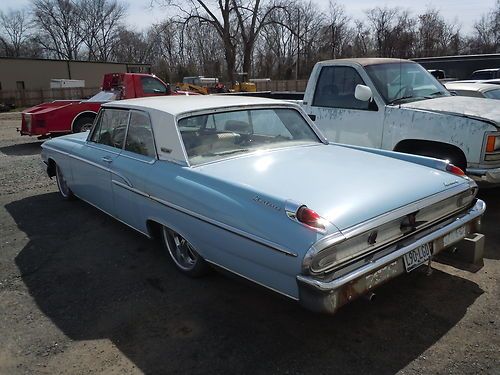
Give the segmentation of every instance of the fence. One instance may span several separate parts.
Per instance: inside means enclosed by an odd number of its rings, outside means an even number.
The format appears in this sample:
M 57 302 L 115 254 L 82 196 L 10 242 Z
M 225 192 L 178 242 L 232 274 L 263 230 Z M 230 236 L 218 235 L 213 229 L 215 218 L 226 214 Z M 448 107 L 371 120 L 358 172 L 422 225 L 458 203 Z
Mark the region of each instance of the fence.
M 0 104 L 14 105 L 16 107 L 30 107 L 45 102 L 56 100 L 71 100 L 87 98 L 97 93 L 100 89 L 98 88 L 62 88 L 60 89 L 50 89 L 28 90 L 0 90 Z
M 98 92 L 100 88 L 62 88 L 60 89 L 19 90 L 0 90 L 0 104 L 14 105 L 16 107 L 30 107 L 45 102 L 56 100 L 71 100 L 87 98 Z M 270 80 L 272 81 L 256 82 L 257 91 L 295 91 L 302 92 L 306 90 L 307 80 Z
M 272 81 L 256 82 L 257 91 L 291 91 L 304 92 L 306 88 L 307 84 L 307 80 L 270 80 Z

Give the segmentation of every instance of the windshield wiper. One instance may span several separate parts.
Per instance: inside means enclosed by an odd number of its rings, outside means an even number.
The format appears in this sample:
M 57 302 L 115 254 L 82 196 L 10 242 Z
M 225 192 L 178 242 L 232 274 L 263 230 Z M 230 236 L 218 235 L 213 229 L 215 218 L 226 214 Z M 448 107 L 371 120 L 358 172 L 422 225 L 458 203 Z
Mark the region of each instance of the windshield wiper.
M 436 92 L 426 95 L 425 98 L 429 98 L 427 99 L 433 98 L 437 96 L 442 96 L 445 94 L 441 91 L 436 91 Z
M 390 105 L 396 104 L 404 100 L 408 99 L 417 98 L 413 96 L 402 96 L 404 97 L 400 97 L 393 100 L 388 103 Z

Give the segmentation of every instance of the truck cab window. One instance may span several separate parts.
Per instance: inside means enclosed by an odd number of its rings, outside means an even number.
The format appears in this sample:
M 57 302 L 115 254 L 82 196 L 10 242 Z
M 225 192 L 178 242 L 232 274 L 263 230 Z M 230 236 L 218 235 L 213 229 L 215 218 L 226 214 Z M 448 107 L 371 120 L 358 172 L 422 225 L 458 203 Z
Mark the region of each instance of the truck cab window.
M 141 77 L 141 83 L 143 88 L 143 92 L 146 94 L 167 94 L 168 90 L 167 86 L 157 79 L 153 77 Z
M 369 102 L 364 102 L 356 99 L 354 95 L 357 84 L 365 84 L 360 76 L 354 68 L 341 66 L 332 66 L 328 67 L 323 67 L 318 80 L 312 106 L 350 109 L 369 110 Z

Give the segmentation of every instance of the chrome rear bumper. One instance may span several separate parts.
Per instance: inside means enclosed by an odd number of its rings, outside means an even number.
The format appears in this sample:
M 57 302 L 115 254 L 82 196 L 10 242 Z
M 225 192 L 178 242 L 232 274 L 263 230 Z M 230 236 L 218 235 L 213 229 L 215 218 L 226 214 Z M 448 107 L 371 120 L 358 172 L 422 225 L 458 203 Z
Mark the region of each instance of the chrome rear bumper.
M 443 238 L 449 233 L 463 226 L 466 228 L 466 235 L 474 233 L 480 225 L 481 217 L 486 208 L 485 202 L 478 199 L 473 207 L 464 213 L 430 228 L 424 232 L 405 239 L 392 246 L 393 250 L 378 258 L 374 256 L 371 260 L 360 267 L 344 275 L 334 278 L 329 278 L 327 274 L 322 278 L 303 275 L 298 275 L 297 280 L 299 288 L 299 300 L 304 307 L 316 311 L 330 313 L 334 313 L 339 307 L 372 290 L 376 287 L 397 276 L 406 272 L 404 266 L 403 255 L 429 242 L 433 242 L 433 257 L 444 249 Z
M 480 185 L 488 184 L 495 185 L 500 185 L 500 168 L 493 168 L 489 169 L 481 168 L 468 168 L 467 173 L 470 177 Z

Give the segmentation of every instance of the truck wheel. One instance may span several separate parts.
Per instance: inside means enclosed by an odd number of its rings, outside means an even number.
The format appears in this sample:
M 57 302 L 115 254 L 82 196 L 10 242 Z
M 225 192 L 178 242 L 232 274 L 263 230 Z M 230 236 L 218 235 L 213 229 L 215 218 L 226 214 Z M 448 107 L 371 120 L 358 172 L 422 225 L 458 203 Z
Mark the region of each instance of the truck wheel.
M 60 194 L 64 200 L 74 200 L 75 198 L 74 194 L 73 193 L 67 184 L 67 182 L 64 176 L 62 171 L 56 163 L 56 172 L 55 170 L 57 184 L 58 188 Z
M 72 132 L 76 133 L 88 131 L 92 129 L 94 118 L 95 120 L 95 115 L 83 115 L 85 116 L 81 116 L 74 121 Z
M 190 243 L 178 233 L 163 226 L 162 227 L 161 239 L 164 247 L 168 252 L 177 269 L 188 276 L 195 278 L 203 276 L 208 272 L 209 267 L 205 260 L 201 257 Z

